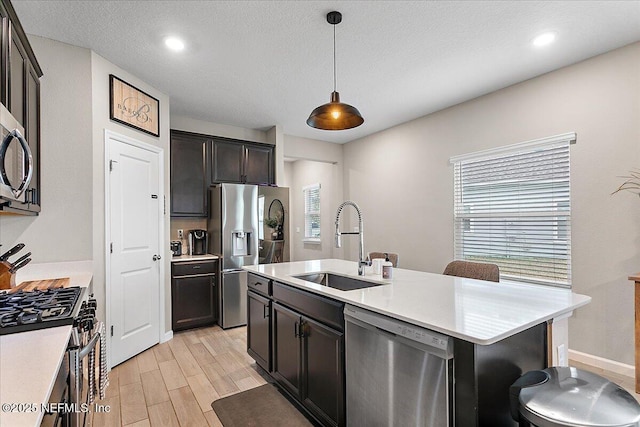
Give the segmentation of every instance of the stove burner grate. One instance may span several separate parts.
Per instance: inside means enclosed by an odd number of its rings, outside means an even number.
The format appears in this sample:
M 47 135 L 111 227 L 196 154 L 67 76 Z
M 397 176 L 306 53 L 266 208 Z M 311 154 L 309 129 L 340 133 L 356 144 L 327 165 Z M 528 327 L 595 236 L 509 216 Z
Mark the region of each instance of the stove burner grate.
M 79 301 L 84 289 L 76 287 L 28 291 L 21 291 L 11 294 L 5 293 L 0 295 L 0 335 L 49 327 L 68 325 L 72 324 L 79 308 Z

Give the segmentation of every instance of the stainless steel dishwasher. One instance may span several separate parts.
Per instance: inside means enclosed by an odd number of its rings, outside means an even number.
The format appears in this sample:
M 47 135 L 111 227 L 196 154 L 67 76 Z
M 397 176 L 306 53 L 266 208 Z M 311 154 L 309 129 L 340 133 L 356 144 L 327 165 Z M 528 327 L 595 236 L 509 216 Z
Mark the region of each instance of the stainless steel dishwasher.
M 346 369 L 347 423 L 348 427 L 361 426 L 415 426 L 444 427 L 453 425 L 453 338 L 356 307 L 347 305 L 344 310 L 346 327 Z

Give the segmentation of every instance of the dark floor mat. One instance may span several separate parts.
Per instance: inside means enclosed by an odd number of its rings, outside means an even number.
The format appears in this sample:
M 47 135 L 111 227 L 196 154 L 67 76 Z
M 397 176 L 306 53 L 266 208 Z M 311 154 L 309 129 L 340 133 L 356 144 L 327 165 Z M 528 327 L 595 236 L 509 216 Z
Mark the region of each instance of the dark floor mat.
M 270 427 L 274 426 L 285 427 L 309 427 L 313 426 L 306 417 L 295 408 L 278 390 L 274 385 L 270 384 L 265 385 L 214 401 L 211 405 L 224 427 Z

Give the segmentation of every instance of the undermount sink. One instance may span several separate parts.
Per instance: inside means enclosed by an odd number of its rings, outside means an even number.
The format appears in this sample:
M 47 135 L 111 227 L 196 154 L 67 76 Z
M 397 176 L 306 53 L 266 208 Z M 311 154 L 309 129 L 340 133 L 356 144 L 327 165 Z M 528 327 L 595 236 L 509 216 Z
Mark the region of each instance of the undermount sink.
M 321 273 L 311 273 L 300 275 L 293 275 L 292 277 L 337 289 L 347 291 L 384 285 L 387 283 L 380 282 L 376 282 L 365 280 L 361 280 L 349 277 L 337 275 L 336 274 L 319 272 Z

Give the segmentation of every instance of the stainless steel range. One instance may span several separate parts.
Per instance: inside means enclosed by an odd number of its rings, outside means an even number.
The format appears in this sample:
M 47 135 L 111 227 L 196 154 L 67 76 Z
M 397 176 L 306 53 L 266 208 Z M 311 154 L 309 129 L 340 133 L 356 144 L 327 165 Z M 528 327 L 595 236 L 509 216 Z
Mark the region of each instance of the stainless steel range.
M 0 294 L 0 335 L 29 331 L 38 329 L 68 325 L 72 325 L 78 314 L 86 289 L 78 287 L 68 287 L 42 290 L 22 291 Z
M 76 287 L 68 287 L 0 294 L 0 335 L 30 331 L 38 329 L 68 325 L 72 327 L 70 340 L 52 390 L 49 404 L 59 404 L 60 412 L 48 412 L 44 415 L 43 424 L 70 427 L 80 427 L 90 424 L 92 416 L 92 405 L 97 398 L 103 399 L 108 382 L 106 343 L 106 333 L 104 324 L 95 318 L 97 303 L 92 294 L 85 302 L 86 288 Z

